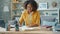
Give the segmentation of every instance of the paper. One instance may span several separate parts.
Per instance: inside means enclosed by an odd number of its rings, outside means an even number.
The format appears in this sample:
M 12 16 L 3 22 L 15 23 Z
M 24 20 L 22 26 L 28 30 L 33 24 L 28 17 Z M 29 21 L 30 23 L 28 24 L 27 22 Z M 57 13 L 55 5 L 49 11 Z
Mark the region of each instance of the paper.
M 26 30 L 33 30 L 35 28 L 30 27 L 32 28 L 25 26 L 21 26 L 23 27 L 19 27 L 21 31 L 22 29 L 23 31 Z
M 0 32 L 6 31 L 6 29 L 1 27 L 0 28 Z

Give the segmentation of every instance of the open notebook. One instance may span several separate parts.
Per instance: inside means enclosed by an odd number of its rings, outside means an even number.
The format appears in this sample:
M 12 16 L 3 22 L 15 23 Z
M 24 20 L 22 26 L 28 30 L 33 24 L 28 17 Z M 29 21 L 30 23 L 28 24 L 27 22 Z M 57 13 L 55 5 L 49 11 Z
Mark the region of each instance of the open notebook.
M 40 28 L 38 27 L 31 27 L 23 26 L 18 28 L 21 30 L 25 30 L 29 31 L 29 30 L 33 31 L 36 30 L 40 30 Z

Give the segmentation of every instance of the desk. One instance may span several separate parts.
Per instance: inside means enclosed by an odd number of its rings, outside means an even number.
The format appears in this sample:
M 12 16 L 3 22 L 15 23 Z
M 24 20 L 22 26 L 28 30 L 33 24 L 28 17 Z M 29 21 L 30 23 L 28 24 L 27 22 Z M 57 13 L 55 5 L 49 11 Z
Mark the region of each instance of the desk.
M 59 34 L 60 32 L 55 32 L 49 31 L 43 30 L 45 31 L 40 30 L 37 30 L 33 31 L 1 31 L 0 34 L 56 34 L 54 33 L 58 34 L 57 33 Z
M 6 31 L 4 32 L 0 32 L 0 34 L 53 34 L 53 32 L 51 31 L 22 31 L 24 32 L 16 31 Z
M 56 32 L 48 31 L 22 31 L 24 32 L 16 31 L 6 31 L 4 32 L 0 32 L 0 34 L 60 34 L 60 32 Z

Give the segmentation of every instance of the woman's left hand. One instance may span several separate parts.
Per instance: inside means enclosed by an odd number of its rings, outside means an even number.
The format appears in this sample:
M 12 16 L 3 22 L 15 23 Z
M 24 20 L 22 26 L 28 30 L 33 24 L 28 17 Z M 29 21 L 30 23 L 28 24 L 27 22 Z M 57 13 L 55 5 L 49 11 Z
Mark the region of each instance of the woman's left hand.
M 33 24 L 29 25 L 29 27 L 36 27 L 40 26 L 36 24 Z

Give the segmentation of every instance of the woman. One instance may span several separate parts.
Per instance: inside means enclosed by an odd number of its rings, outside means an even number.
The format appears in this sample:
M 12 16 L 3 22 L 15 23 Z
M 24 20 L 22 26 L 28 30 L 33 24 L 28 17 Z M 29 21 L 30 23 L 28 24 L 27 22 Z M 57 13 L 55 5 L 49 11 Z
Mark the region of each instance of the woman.
M 24 7 L 25 9 L 22 14 L 19 20 L 20 24 L 21 27 L 24 20 L 26 26 L 33 27 L 35 27 L 40 25 L 40 15 L 38 11 L 37 10 L 38 6 L 36 2 L 37 1 L 32 0 L 28 0 L 24 3 Z

